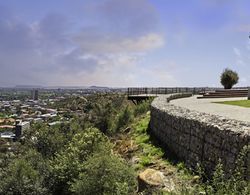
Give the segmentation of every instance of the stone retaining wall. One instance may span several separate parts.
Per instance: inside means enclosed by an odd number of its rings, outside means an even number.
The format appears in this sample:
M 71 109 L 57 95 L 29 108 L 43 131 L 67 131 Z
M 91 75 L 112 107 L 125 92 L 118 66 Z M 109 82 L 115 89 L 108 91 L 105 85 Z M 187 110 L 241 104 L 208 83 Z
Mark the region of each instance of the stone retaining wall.
M 235 120 L 231 120 L 224 117 L 202 113 L 173 105 L 167 102 L 174 97 L 181 97 L 181 95 L 167 95 L 156 98 L 151 105 L 151 116 L 150 127 L 151 131 L 168 149 L 174 153 L 190 167 L 195 168 L 198 163 L 202 164 L 207 173 L 212 173 L 220 158 L 226 171 L 233 170 L 235 167 L 235 161 L 239 153 L 245 145 L 250 145 L 250 123 Z M 246 157 L 247 174 L 250 175 L 250 153 Z

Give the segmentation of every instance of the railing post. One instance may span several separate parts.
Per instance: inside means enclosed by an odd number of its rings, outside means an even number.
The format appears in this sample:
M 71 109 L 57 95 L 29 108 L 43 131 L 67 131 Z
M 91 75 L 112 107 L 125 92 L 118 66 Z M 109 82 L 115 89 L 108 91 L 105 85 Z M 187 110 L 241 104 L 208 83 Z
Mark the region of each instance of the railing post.
M 250 87 L 248 87 L 248 100 L 250 100 Z

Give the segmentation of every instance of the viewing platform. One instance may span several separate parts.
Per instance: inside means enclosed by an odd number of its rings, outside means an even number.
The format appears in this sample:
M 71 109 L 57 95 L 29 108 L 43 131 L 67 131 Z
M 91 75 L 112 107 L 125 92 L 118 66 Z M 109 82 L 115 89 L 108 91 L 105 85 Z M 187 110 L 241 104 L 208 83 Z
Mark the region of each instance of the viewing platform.
M 218 88 L 200 87 L 192 87 L 194 88 L 186 87 L 167 87 L 165 88 L 161 87 L 157 88 L 136 87 L 132 88 L 128 88 L 127 90 L 127 94 L 128 100 L 132 101 L 136 104 L 142 101 L 162 95 L 178 93 L 191 93 L 194 95 L 201 95 L 203 96 L 198 96 L 196 97 L 200 99 L 205 98 L 223 98 L 242 97 L 247 97 L 248 95 L 248 89 L 247 87 L 241 88 L 236 88 L 228 90 L 226 90 L 222 88 Z
M 179 87 L 175 87 L 161 88 L 163 87 L 157 88 L 145 88 L 141 87 L 143 88 L 128 88 L 127 93 L 128 100 L 130 100 L 134 102 L 136 104 L 145 100 L 156 97 L 161 95 L 177 93 L 190 93 L 195 94 L 204 93 L 209 90 L 213 90 L 210 88 L 197 88 Z

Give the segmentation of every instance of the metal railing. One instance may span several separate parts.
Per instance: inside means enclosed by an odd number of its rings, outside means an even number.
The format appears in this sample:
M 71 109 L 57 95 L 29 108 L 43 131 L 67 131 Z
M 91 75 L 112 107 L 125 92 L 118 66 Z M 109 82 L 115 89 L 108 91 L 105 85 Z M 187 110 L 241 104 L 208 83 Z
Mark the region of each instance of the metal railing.
M 202 94 L 213 91 L 219 90 L 223 90 L 223 88 L 202 87 L 165 87 L 167 88 L 161 87 L 150 88 L 146 87 L 132 87 L 127 89 L 127 94 L 128 96 L 145 95 L 155 95 L 162 94 L 181 93 L 191 93 L 195 95 L 198 94 Z M 235 87 L 234 90 L 241 89 L 248 89 L 248 87 Z
M 222 88 L 213 88 L 203 87 L 205 88 L 199 87 L 192 87 L 194 88 L 186 87 L 170 87 L 164 88 L 162 87 L 154 88 L 140 87 L 142 88 L 136 87 L 131 87 L 133 88 L 128 88 L 127 93 L 128 96 L 145 95 L 154 95 L 163 94 L 180 93 L 187 93 L 198 94 L 205 93 L 209 91 L 214 91 L 220 89 Z

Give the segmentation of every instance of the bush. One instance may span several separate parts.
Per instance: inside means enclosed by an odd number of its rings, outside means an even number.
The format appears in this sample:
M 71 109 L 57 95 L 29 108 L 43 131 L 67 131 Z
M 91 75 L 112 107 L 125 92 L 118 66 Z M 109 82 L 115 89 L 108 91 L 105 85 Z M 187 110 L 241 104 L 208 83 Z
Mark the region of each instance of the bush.
M 134 110 L 134 113 L 135 117 L 136 117 L 145 113 L 150 110 L 150 105 L 152 101 L 150 100 L 146 101 L 142 101 L 144 102 L 140 103 L 137 105 L 136 106 Z
M 227 177 L 224 171 L 222 164 L 220 160 L 216 167 L 211 179 L 206 182 L 204 188 L 206 192 L 206 194 L 210 195 L 214 194 L 218 195 L 223 194 L 247 195 L 250 194 L 250 183 L 247 177 L 249 176 L 246 167 L 247 158 L 249 154 L 250 150 L 250 146 L 244 146 L 242 150 L 238 156 L 236 163 L 236 166 L 234 170 L 231 170 L 231 172 Z
M 118 131 L 118 130 L 126 125 L 132 121 L 133 117 L 133 113 L 130 107 L 128 106 L 119 114 L 118 118 L 116 130 Z
M 27 161 L 23 159 L 15 159 L 10 165 L 6 171 L 1 179 L 0 184 L 0 194 L 32 194 L 48 194 L 48 192 L 46 188 L 42 186 L 43 182 L 43 178 L 40 176 L 38 171 L 33 168 L 31 164 Z
M 221 75 L 221 83 L 224 87 L 226 89 L 231 89 L 233 85 L 237 84 L 239 79 L 237 72 L 231 70 L 227 68 L 226 68 Z
M 85 168 L 84 162 L 88 159 L 95 153 L 103 150 L 110 154 L 111 149 L 111 145 L 108 141 L 108 138 L 101 133 L 98 129 L 94 128 L 89 128 L 82 132 L 75 135 L 71 141 L 65 149 L 59 153 L 57 153 L 55 159 L 51 163 L 52 170 L 53 174 L 52 179 L 54 182 L 53 186 L 53 190 L 55 194 L 63 194 L 68 192 L 68 183 L 73 181 L 74 179 L 78 178 L 79 175 Z
M 79 194 L 93 195 L 91 194 L 102 195 L 123 194 L 125 195 L 130 194 L 135 191 L 136 184 L 134 174 L 132 169 L 119 158 L 114 155 L 105 153 L 104 154 L 100 153 L 96 153 L 96 154 L 84 163 L 85 171 L 80 174 L 79 178 L 74 180 L 71 184 L 71 191 L 75 194 Z

